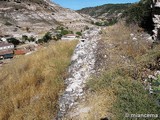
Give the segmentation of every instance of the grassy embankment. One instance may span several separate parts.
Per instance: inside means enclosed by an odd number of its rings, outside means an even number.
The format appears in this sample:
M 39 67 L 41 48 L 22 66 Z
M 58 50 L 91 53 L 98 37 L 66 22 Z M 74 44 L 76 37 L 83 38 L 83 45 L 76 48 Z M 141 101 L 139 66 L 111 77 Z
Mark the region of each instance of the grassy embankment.
M 23 56 L 17 59 L 15 59 L 10 63 L 4 66 L 0 73 L 0 120 L 51 120 L 56 113 L 58 96 L 61 90 L 63 90 L 64 86 L 63 80 L 67 77 L 67 68 L 69 65 L 71 56 L 76 44 L 75 40 L 71 42 L 58 42 L 53 45 L 49 45 L 49 47 L 44 48 L 28 56 Z
M 148 74 L 152 74 L 153 71 L 148 69 L 151 69 L 147 66 L 154 66 L 158 57 L 160 57 L 160 44 L 151 49 L 151 44 L 144 39 L 138 31 L 140 31 L 138 27 L 126 27 L 124 24 L 120 23 L 110 27 L 103 31 L 103 42 L 107 45 L 112 45 L 105 50 L 107 57 L 105 62 L 107 62 L 107 70 L 103 71 L 103 73 L 98 77 L 93 78 L 87 83 L 88 87 L 92 92 L 88 95 L 88 99 L 85 104 L 92 107 L 91 112 L 87 115 L 81 116 L 82 120 L 84 117 L 88 120 L 97 120 L 101 118 L 108 117 L 113 119 L 111 120 L 131 120 L 131 118 L 125 118 L 125 113 L 134 114 L 156 114 L 160 113 L 160 109 L 156 103 L 156 95 L 150 95 L 149 92 L 144 89 L 142 77 L 147 78 L 147 74 L 145 77 L 144 73 L 148 70 Z M 137 40 L 133 40 L 130 35 L 133 32 L 137 34 Z M 140 118 L 142 120 L 145 118 Z

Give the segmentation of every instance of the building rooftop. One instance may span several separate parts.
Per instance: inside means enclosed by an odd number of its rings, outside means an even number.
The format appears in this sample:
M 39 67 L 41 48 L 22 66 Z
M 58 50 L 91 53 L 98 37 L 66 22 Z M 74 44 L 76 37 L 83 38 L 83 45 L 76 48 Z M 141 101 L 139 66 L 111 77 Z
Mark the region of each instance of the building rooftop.
M 17 55 L 23 55 L 27 53 L 29 51 L 25 50 L 17 49 L 19 50 L 14 50 L 14 54 Z

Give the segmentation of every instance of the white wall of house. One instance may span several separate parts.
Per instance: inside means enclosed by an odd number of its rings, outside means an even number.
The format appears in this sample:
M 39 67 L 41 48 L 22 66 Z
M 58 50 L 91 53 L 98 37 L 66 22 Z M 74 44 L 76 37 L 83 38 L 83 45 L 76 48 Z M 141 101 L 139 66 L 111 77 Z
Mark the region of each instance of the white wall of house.
M 0 47 L 0 51 L 1 50 L 13 49 L 14 47 L 14 45 L 8 45 L 10 46 L 6 46 Z
M 67 38 L 76 38 L 76 36 L 67 36 Z
M 63 40 L 73 40 L 78 38 L 74 35 L 70 35 L 68 36 L 64 36 L 60 39 Z
M 61 40 L 78 40 L 78 38 L 68 38 L 62 37 Z

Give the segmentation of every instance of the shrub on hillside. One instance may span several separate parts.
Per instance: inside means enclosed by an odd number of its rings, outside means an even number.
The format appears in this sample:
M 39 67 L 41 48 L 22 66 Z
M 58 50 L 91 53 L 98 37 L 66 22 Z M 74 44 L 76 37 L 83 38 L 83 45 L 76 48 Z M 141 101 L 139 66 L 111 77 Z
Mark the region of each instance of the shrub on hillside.
M 24 42 L 28 41 L 29 42 L 34 42 L 35 41 L 35 37 L 33 36 L 28 37 L 27 35 L 22 35 L 22 41 Z
M 125 116 L 126 113 L 131 114 L 142 114 L 147 113 L 158 114 L 160 111 L 159 112 L 159 108 L 156 104 L 156 100 L 154 96 L 148 95 L 147 91 L 144 88 L 142 84 L 138 81 L 133 80 L 133 79 L 126 75 L 121 73 L 122 70 L 114 69 L 116 70 L 109 71 L 105 73 L 100 77 L 97 79 L 95 78 L 89 81 L 88 85 L 91 90 L 98 94 L 98 93 L 101 93 L 103 91 L 110 91 L 105 93 L 104 94 L 103 99 L 108 99 L 109 100 L 108 96 L 116 96 L 115 100 L 112 107 L 110 111 L 113 115 L 115 119 L 116 120 L 124 120 Z M 109 106 L 106 106 L 106 111 L 108 107 Z M 108 104 L 106 103 L 102 103 L 102 105 L 104 104 Z M 96 96 L 98 97 L 100 95 Z M 108 102 L 107 100 L 105 101 Z
M 153 2 L 150 0 L 142 0 L 138 3 L 136 3 L 132 5 L 124 12 L 123 17 L 126 17 L 126 21 L 128 24 L 133 23 L 138 24 L 139 26 L 144 28 L 149 31 L 152 31 L 153 27 L 152 14 L 151 3 Z
M 29 43 L 30 42 L 34 42 L 35 40 L 36 39 L 32 36 L 28 38 Z
M 58 40 L 62 38 L 62 34 L 56 34 L 55 38 L 53 39 Z
M 38 43 L 46 43 L 50 41 L 51 39 L 52 41 L 52 34 L 49 32 L 48 32 L 40 39 L 38 39 Z
M 77 32 L 75 33 L 79 36 L 82 36 L 82 33 L 81 32 Z
M 64 35 L 70 34 L 69 33 L 69 31 L 67 30 L 61 30 L 61 34 Z
M 48 42 L 48 41 L 52 40 L 52 36 L 50 32 L 48 32 L 42 37 L 44 38 L 42 38 L 44 42 Z
M 61 36 L 69 34 L 73 34 L 73 31 L 67 30 L 69 29 L 65 29 L 60 31 L 62 32 L 59 34 L 63 35 Z
M 22 41 L 24 42 L 28 40 L 28 36 L 26 35 L 22 35 Z
M 10 43 L 14 44 L 15 46 L 20 44 L 20 41 L 15 38 L 9 38 L 6 40 Z

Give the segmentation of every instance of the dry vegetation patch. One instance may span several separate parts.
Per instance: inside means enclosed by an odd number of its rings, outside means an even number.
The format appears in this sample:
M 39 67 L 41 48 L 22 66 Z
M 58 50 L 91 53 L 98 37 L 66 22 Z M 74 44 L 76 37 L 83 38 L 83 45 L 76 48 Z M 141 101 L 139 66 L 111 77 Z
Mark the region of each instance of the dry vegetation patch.
M 18 59 L 13 60 L 13 61 L 4 67 L 0 74 L 0 119 L 3 120 L 33 120 L 31 119 L 38 120 L 48 120 L 52 119 L 55 114 L 58 97 L 59 93 L 64 88 L 64 84 L 63 80 L 67 77 L 67 68 L 70 63 L 70 59 L 77 42 L 73 41 L 71 42 L 58 42 L 54 44 L 28 56 L 24 56 Z
M 123 57 L 129 57 L 134 59 L 136 57 L 145 54 L 149 48 L 150 48 L 152 43 L 151 42 L 146 40 L 146 39 L 142 37 L 143 32 L 139 32 L 140 28 L 138 28 L 138 26 L 131 27 L 127 26 L 120 22 L 120 23 L 117 24 L 113 26 L 111 26 L 107 28 L 103 31 L 103 39 L 105 43 L 111 46 L 111 49 L 108 49 L 109 53 L 113 56 L 116 57 L 116 56 L 120 58 Z
M 159 54 L 160 47 L 158 46 L 152 49 L 151 48 L 152 43 L 141 35 L 145 34 L 136 26 L 132 27 L 126 26 L 122 23 L 119 23 L 115 25 L 108 27 L 103 31 L 102 40 L 104 44 L 102 55 L 103 56 L 103 62 L 105 62 L 105 68 L 98 77 L 96 76 L 89 80 L 87 87 L 90 91 L 87 98 L 88 98 L 86 102 L 86 106 L 90 106 L 91 108 L 90 112 L 86 115 L 86 120 L 99 120 L 105 117 L 114 120 L 128 120 L 131 118 L 125 118 L 125 113 L 134 114 L 141 114 L 150 113 L 155 114 L 159 113 L 159 108 L 156 104 L 154 96 L 150 96 L 142 84 L 142 69 L 148 64 L 156 59 Z

